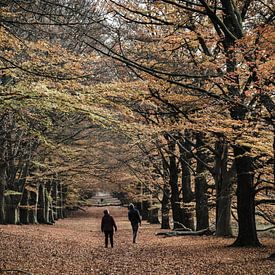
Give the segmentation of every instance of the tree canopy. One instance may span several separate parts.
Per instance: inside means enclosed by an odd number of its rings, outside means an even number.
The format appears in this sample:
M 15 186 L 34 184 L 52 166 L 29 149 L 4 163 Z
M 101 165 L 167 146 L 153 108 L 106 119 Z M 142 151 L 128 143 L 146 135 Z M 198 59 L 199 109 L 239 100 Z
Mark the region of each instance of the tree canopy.
M 274 202 L 274 114 L 274 78 L 272 71 L 274 64 L 274 28 L 273 24 L 274 14 L 271 0 L 244 1 L 184 0 L 131 1 L 117 0 L 95 1 L 57 0 L 21 1 L 5 0 L 0 3 L 0 184 L 0 219 L 2 223 L 7 221 L 5 208 L 9 201 L 13 201 L 14 222 L 18 222 L 18 216 L 26 217 L 26 208 L 29 216 L 23 222 L 31 222 L 37 210 L 37 201 L 56 201 L 46 209 L 52 209 L 65 199 L 61 193 L 67 193 L 67 203 L 76 204 L 78 200 L 92 194 L 98 187 L 127 193 L 130 199 L 150 199 L 152 204 L 161 205 L 163 221 L 168 217 L 171 208 L 174 225 L 179 224 L 194 229 L 189 205 L 195 208 L 197 230 L 209 227 L 209 212 L 212 201 L 216 208 L 216 230 L 222 235 L 231 234 L 230 226 L 231 204 L 236 203 L 239 233 L 235 244 L 240 246 L 259 245 L 257 237 L 255 215 L 257 211 L 270 222 L 275 223 L 259 206 L 265 202 Z

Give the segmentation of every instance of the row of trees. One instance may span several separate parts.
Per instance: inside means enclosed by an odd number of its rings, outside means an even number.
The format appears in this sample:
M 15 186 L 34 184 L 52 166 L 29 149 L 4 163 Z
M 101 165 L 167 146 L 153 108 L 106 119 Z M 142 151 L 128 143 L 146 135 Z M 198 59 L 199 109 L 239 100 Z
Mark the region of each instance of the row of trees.
M 80 197 L 84 196 L 81 190 L 84 186 L 89 193 L 91 188 L 87 183 L 87 177 L 97 176 L 101 163 L 97 158 L 98 152 L 90 151 L 95 147 L 91 140 L 87 141 L 94 132 L 99 131 L 99 125 L 108 125 L 108 114 L 104 115 L 96 102 L 96 95 L 84 93 L 81 98 L 78 91 L 83 89 L 83 85 L 90 75 L 93 83 L 97 82 L 103 66 L 98 67 L 99 57 L 89 50 L 85 52 L 85 46 L 77 40 L 83 31 L 92 31 L 97 38 L 104 34 L 104 27 L 99 31 L 98 23 L 100 19 L 97 11 L 90 1 L 40 1 L 36 2 L 7 0 L 0 3 L 0 139 L 0 183 L 0 223 L 53 223 L 55 219 L 63 217 L 65 206 L 70 207 L 76 206 Z M 91 157 L 87 162 L 87 156 L 90 152 Z M 78 182 L 84 182 L 80 187 Z M 87 137 L 84 143 L 83 138 Z
M 217 227 L 218 232 L 230 232 L 229 229 L 221 229 L 219 222 L 224 218 L 223 224 L 228 228 L 230 208 L 230 192 L 235 173 L 236 184 L 238 221 L 239 232 L 235 245 L 259 245 L 257 237 L 255 219 L 255 195 L 262 190 L 274 188 L 274 104 L 272 90 L 274 86 L 271 73 L 272 55 L 270 36 L 273 31 L 272 23 L 271 1 L 133 1 L 110 1 L 113 13 L 112 29 L 115 41 L 119 41 L 110 47 L 105 43 L 102 52 L 128 65 L 140 78 L 149 80 L 149 94 L 156 108 L 140 108 L 141 114 L 151 123 L 160 125 L 170 153 L 168 160 L 163 158 L 164 166 L 168 167 L 169 182 L 171 190 L 171 203 L 174 221 L 183 221 L 178 215 L 180 211 L 177 187 L 178 177 L 175 155 L 175 144 L 181 144 L 181 138 L 197 151 L 194 157 L 197 161 L 195 180 L 197 203 L 196 213 L 198 221 L 207 226 L 207 212 L 201 212 L 207 208 L 206 185 L 208 171 L 212 175 L 216 187 Z M 178 146 L 184 151 L 191 152 L 184 146 Z M 163 111 L 162 105 L 167 106 Z M 182 171 L 187 170 L 183 166 Z
M 148 123 L 148 128 L 138 127 L 139 131 L 143 130 L 138 135 L 136 152 L 127 163 L 130 170 L 138 180 L 136 195 L 136 200 L 150 200 L 161 206 L 162 221 L 161 228 L 169 228 L 169 213 L 172 213 L 174 229 L 185 227 L 198 230 L 209 228 L 215 228 L 216 236 L 227 236 L 232 235 L 231 220 L 231 212 L 236 217 L 237 203 L 235 195 L 237 186 L 237 178 L 236 161 L 231 141 L 230 120 L 222 122 L 229 125 L 225 130 L 205 131 L 205 125 L 192 124 L 193 128 L 186 129 L 178 122 L 172 128 L 170 124 L 166 124 L 167 120 L 171 120 L 171 113 L 175 112 L 170 109 L 171 103 L 167 106 L 162 103 L 164 109 L 160 110 L 160 103 L 153 112 L 152 104 L 142 101 L 136 102 L 131 106 L 144 118 L 144 123 Z M 251 198 L 249 203 L 245 200 L 249 199 L 248 193 L 243 194 L 242 201 L 253 207 L 257 207 L 257 215 L 266 218 L 267 223 L 275 224 L 272 217 L 272 207 L 266 209 L 266 204 L 274 203 L 272 163 L 272 156 L 264 153 L 254 164 L 254 177 L 250 192 Z M 253 220 L 256 237 L 255 209 L 253 209 Z M 272 133 L 268 127 L 262 129 L 265 134 Z M 272 138 L 264 146 L 272 148 Z M 215 227 L 211 224 L 213 220 L 213 209 L 215 209 Z M 146 195 L 140 195 L 141 189 L 145 190 Z M 243 238 L 249 238 L 248 231 Z M 173 120 L 178 116 L 173 115 Z M 208 125 L 209 129 L 214 126 Z M 267 140 L 262 138 L 261 142 Z
M 62 185 L 59 181 L 54 173 L 48 175 L 43 177 L 39 177 L 39 173 L 43 173 L 46 160 L 47 153 L 41 149 L 41 141 L 29 132 L 32 130 L 18 124 L 21 119 L 18 114 L 9 110 L 4 113 L 2 109 L 1 116 L 0 148 L 1 154 L 1 181 L 0 204 L 1 208 L 0 215 L 0 223 L 10 223 L 14 224 L 23 223 L 53 223 L 55 219 L 63 218 L 63 204 L 64 200 L 63 195 L 64 191 Z M 24 121 L 26 124 L 35 122 L 29 118 L 29 121 Z M 43 166 L 40 162 L 45 161 Z
M 142 152 L 146 162 L 139 158 L 132 151 L 130 160 L 120 157 L 111 164 L 122 173 L 121 167 L 126 165 L 124 174 L 131 173 L 151 187 L 152 195 L 161 193 L 163 221 L 167 221 L 170 202 L 174 223 L 193 228 L 189 212 L 185 204 L 196 201 L 196 229 L 208 227 L 209 193 L 211 189 L 216 197 L 213 203 L 216 207 L 216 229 L 218 235 L 230 235 L 230 206 L 235 183 L 237 187 L 237 206 L 239 233 L 235 245 L 259 245 L 255 222 L 255 196 L 266 190 L 274 188 L 274 109 L 272 69 L 272 51 L 270 38 L 273 30 L 271 1 L 130 1 L 42 1 L 37 2 L 5 0 L 1 6 L 1 102 L 3 119 L 11 112 L 17 114 L 15 122 L 17 129 L 14 134 L 13 147 L 21 146 L 21 130 L 28 136 L 23 155 L 27 158 L 26 150 L 31 152 L 30 165 L 25 167 L 25 176 L 17 172 L 15 182 L 21 181 L 20 189 L 6 187 L 9 183 L 7 165 L 9 158 L 5 119 L 1 120 L 2 166 L 4 171 L 1 175 L 1 206 L 4 207 L 4 194 L 7 189 L 20 193 L 23 200 L 22 186 L 34 186 L 38 191 L 41 182 L 55 182 L 60 170 L 73 171 L 70 175 L 83 174 L 101 176 L 93 161 L 100 158 L 98 154 L 93 158 L 87 157 L 90 152 L 93 126 L 100 125 L 118 133 L 121 147 Z M 37 155 L 40 165 L 38 174 L 34 167 L 35 159 Z M 256 203 L 272 201 L 272 192 L 269 196 Z M 46 187 L 48 194 L 55 188 Z M 19 170 L 19 160 L 13 157 Z M 93 85 L 100 81 L 106 85 Z M 130 147 L 124 143 L 133 143 Z

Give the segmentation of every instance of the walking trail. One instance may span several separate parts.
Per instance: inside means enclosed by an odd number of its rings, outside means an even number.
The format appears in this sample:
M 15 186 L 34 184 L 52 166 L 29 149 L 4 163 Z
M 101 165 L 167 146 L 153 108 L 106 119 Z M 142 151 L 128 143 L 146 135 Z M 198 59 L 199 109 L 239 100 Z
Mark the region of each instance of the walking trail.
M 71 274 L 75 275 L 90 274 L 182 274 L 186 275 L 217 274 L 275 274 L 275 262 L 266 259 L 275 249 L 275 240 L 268 237 L 260 240 L 266 247 L 256 249 L 252 248 L 232 248 L 226 247 L 235 240 L 211 237 L 167 237 L 155 236 L 155 233 L 160 231 L 160 226 L 143 223 L 139 233 L 137 245 L 131 242 L 131 228 L 127 218 L 127 209 L 119 206 L 113 206 L 108 208 L 116 221 L 118 230 L 114 237 L 115 243 L 113 248 L 104 248 L 104 237 L 100 230 L 101 219 L 104 208 L 98 207 L 87 208 L 86 212 L 78 211 L 70 217 L 58 221 L 53 225 L 0 225 L 0 274 L 41 274 L 45 275 L 56 274 Z

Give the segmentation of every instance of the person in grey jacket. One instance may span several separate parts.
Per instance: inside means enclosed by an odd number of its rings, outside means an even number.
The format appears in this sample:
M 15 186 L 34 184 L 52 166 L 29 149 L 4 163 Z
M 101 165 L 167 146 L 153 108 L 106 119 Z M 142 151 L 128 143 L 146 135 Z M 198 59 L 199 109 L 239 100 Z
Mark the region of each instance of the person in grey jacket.
M 108 209 L 105 209 L 103 213 L 104 213 L 104 216 L 102 218 L 101 227 L 101 231 L 104 232 L 105 236 L 105 246 L 107 249 L 108 245 L 108 239 L 110 239 L 110 243 L 112 248 L 113 246 L 113 240 L 114 230 L 117 231 L 117 227 L 114 219 L 109 213 Z
M 131 203 L 129 206 L 128 218 L 131 223 L 133 235 L 133 243 L 136 243 L 136 239 L 138 231 L 139 225 L 141 225 L 141 219 L 139 211 L 135 208 L 133 204 Z

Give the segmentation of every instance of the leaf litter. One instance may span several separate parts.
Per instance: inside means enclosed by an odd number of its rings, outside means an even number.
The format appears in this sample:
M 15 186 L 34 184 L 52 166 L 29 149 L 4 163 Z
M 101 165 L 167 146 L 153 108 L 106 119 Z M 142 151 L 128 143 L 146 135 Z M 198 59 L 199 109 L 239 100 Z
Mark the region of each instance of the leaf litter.
M 233 243 L 234 238 L 219 238 L 212 236 L 191 236 L 169 237 L 155 236 L 155 232 L 160 232 L 160 225 L 153 225 L 143 222 L 139 232 L 137 245 L 131 242 L 131 228 L 127 218 L 127 209 L 122 207 L 109 207 L 110 213 L 115 218 L 118 228 L 114 238 L 114 248 L 104 248 L 104 235 L 99 231 L 103 208 L 90 207 L 84 212 L 75 212 L 65 219 L 56 221 L 55 225 L 0 225 L 0 274 L 41 274 L 45 275 L 56 274 L 70 274 L 74 275 L 91 274 L 164 274 L 182 274 L 186 275 L 217 274 L 265 274 L 275 274 L 275 262 L 267 259 L 270 254 L 274 253 L 275 247 L 274 237 L 259 238 L 264 246 L 260 248 L 233 248 L 228 246 Z

